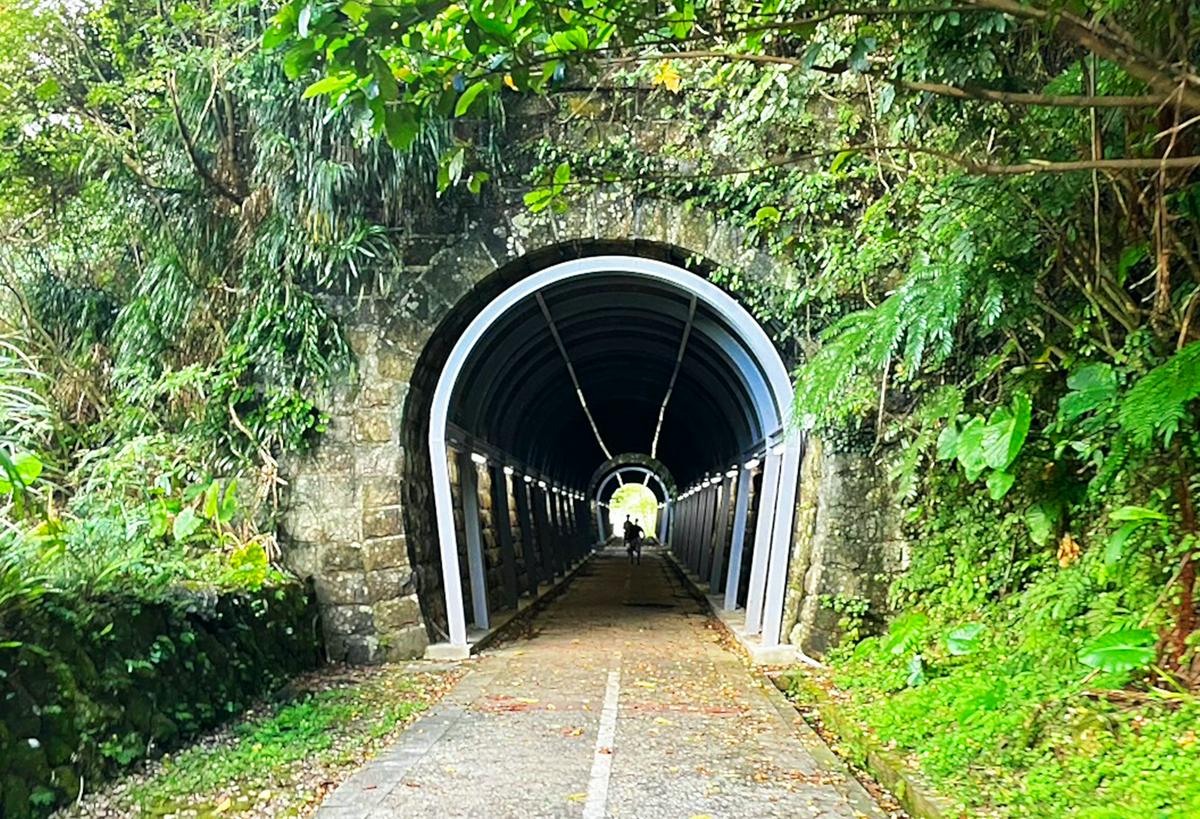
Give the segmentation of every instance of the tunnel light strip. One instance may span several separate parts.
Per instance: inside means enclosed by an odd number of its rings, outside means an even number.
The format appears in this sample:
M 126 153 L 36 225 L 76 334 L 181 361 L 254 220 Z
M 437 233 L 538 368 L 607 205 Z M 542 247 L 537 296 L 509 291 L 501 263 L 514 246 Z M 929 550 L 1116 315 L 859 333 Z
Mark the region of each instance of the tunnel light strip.
M 535 297 L 563 359 L 575 389 L 578 399 L 601 449 L 607 459 L 611 459 L 612 455 L 601 435 L 589 408 L 576 373 L 549 309 L 541 293 L 537 292 Z
M 667 407 L 679 372 L 693 324 L 697 305 L 697 296 L 693 293 L 690 298 L 688 316 L 681 338 L 673 371 L 660 408 L 650 450 L 650 458 L 657 458 L 657 447 Z

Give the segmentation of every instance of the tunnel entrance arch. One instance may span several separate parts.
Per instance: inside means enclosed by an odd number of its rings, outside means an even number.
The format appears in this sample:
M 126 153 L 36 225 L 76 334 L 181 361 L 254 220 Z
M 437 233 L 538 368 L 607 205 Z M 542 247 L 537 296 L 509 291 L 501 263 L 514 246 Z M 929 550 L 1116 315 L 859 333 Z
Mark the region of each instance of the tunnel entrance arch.
M 466 649 L 468 642 L 464 587 L 469 587 L 474 624 L 488 626 L 487 574 L 471 472 L 489 462 L 487 453 L 472 451 L 451 462 L 452 412 L 474 422 L 480 440 L 495 450 L 491 482 L 511 485 L 523 460 L 519 481 L 532 486 L 526 502 L 541 514 L 525 515 L 532 529 L 549 515 L 556 529 L 579 533 L 584 498 L 580 473 L 543 441 L 533 441 L 519 417 L 544 379 L 531 373 L 552 366 L 557 357 L 531 337 L 530 325 L 511 321 L 535 303 L 547 324 L 583 413 L 605 456 L 612 457 L 584 394 L 584 384 L 595 375 L 588 389 L 613 390 L 621 400 L 619 378 L 591 365 L 608 354 L 619 360 L 633 360 L 639 349 L 618 339 L 588 337 L 586 305 L 603 302 L 619 315 L 657 318 L 655 314 L 606 297 L 615 281 L 636 289 L 665 312 L 687 303 L 687 317 L 673 372 L 647 370 L 671 396 L 689 335 L 695 333 L 698 348 L 684 384 L 698 404 L 709 397 L 706 418 L 691 419 L 693 443 L 714 432 L 723 434 L 711 453 L 693 452 L 686 456 L 688 489 L 680 495 L 680 526 L 687 536 L 673 539 L 672 548 L 701 575 L 713 562 L 703 558 L 723 528 L 715 525 L 719 499 L 730 499 L 733 477 L 738 477 L 738 502 L 732 505 L 735 551 L 743 544 L 748 511 L 745 499 L 753 470 L 761 464 L 747 601 L 747 631 L 761 632 L 764 645 L 779 642 L 802 441 L 789 427 L 792 391 L 788 369 L 765 331 L 736 300 L 703 277 L 669 262 L 632 255 L 598 255 L 560 262 L 527 275 L 490 300 L 467 325 L 447 355 L 429 403 L 427 443 L 449 646 Z M 547 302 L 551 295 L 571 319 L 571 345 L 589 364 L 576 368 Z M 462 532 L 456 516 L 451 474 L 456 466 L 460 477 Z M 634 343 L 665 350 L 657 325 Z M 507 350 L 507 357 L 490 368 L 479 363 L 490 347 Z M 665 398 L 653 436 L 656 445 L 668 404 Z M 585 288 L 597 283 L 609 289 L 589 292 Z M 686 430 L 690 420 L 683 414 L 677 424 Z M 525 370 L 512 361 L 531 361 Z M 646 382 L 630 388 L 644 392 Z
M 605 461 L 591 476 L 585 494 L 591 503 L 598 537 L 602 543 L 614 533 L 604 524 L 608 516 L 604 513 L 605 505 L 611 496 L 610 488 L 613 480 L 622 485 L 627 475 L 650 487 L 656 494 L 660 506 L 656 529 L 660 541 L 665 542 L 671 504 L 677 493 L 677 484 L 670 470 L 659 460 L 643 453 L 622 453 Z

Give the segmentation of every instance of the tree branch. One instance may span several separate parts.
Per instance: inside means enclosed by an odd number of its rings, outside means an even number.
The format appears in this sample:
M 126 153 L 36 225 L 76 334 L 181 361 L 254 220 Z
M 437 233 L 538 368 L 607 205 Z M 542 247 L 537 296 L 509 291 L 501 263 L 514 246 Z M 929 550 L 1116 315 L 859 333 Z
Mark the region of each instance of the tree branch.
M 186 152 L 193 167 L 202 180 L 221 196 L 234 205 L 240 207 L 244 199 L 216 178 L 201 160 L 183 118 L 176 84 L 175 75 L 172 71 L 168 76 L 166 84 L 169 90 L 175 122 Z
M 921 82 L 879 77 L 883 80 L 906 90 L 933 94 L 958 99 L 1031 106 L 1085 108 L 1124 108 L 1161 106 L 1170 99 L 1165 94 L 1100 96 L 1096 95 L 1057 95 L 1004 91 L 967 86 L 962 87 L 939 83 Z M 611 63 L 646 62 L 665 59 L 675 60 L 714 59 L 780 65 L 829 72 L 829 67 L 811 66 L 799 58 L 767 54 L 742 54 L 711 50 L 689 50 L 677 52 L 667 52 L 655 55 L 632 55 L 614 58 Z
M 1187 74 L 1174 69 L 1155 57 L 1145 54 L 1123 38 L 1102 29 L 1063 9 L 1050 10 L 1034 5 L 1026 5 L 1018 0 L 967 0 L 980 8 L 997 11 L 1019 19 L 1036 21 L 1046 25 L 1050 33 L 1084 48 L 1102 58 L 1117 64 L 1131 76 L 1144 82 L 1158 92 L 1177 99 L 1181 105 L 1192 110 L 1200 111 L 1200 92 Z
M 1006 104 L 1057 107 L 1090 108 L 1111 108 L 1156 107 L 1166 102 L 1169 98 L 1162 94 L 1118 96 L 1088 95 L 1084 96 L 1010 92 L 967 86 L 960 87 L 937 83 L 907 81 L 898 79 L 895 84 L 907 90 L 928 93 L 960 99 L 1002 103 Z

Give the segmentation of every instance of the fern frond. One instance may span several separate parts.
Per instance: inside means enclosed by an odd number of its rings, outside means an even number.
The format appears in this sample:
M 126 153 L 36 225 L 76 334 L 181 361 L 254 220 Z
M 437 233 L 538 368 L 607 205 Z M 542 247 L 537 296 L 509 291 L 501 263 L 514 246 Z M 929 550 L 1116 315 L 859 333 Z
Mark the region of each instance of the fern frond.
M 1121 428 L 1128 433 L 1135 444 L 1142 447 L 1150 445 L 1155 438 L 1161 436 L 1167 444 L 1189 417 L 1188 404 L 1200 396 L 1200 342 L 1193 342 L 1138 380 L 1127 393 L 1120 407 L 1118 418 Z

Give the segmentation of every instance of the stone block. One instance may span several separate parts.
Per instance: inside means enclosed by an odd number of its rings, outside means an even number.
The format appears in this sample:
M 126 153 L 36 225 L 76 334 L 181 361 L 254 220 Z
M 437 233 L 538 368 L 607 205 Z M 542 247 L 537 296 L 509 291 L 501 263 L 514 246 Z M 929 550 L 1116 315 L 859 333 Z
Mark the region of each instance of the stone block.
M 315 448 L 311 456 L 305 459 L 305 466 L 313 471 L 324 475 L 343 474 L 348 475 L 352 474 L 355 466 L 354 448 L 346 444 L 338 444 L 330 442 L 324 442 Z
M 330 543 L 323 548 L 321 554 L 321 566 L 323 572 L 359 571 L 364 569 L 363 545 L 353 540 L 352 542 Z
M 349 476 L 312 473 L 301 473 L 293 477 L 290 483 L 290 499 L 293 507 L 305 507 L 318 513 L 328 510 L 335 510 L 354 505 L 355 499 L 354 485 Z
M 359 482 L 364 508 L 371 508 L 397 506 L 401 503 L 401 481 L 398 476 L 390 475 L 365 477 Z
M 302 578 L 312 576 L 318 572 L 320 565 L 320 550 L 316 544 L 295 541 L 284 545 L 282 552 L 283 562 L 293 573 Z
M 282 523 L 282 529 L 286 537 L 291 540 L 303 542 L 319 542 L 325 539 L 325 531 L 321 518 L 317 512 L 305 505 L 297 505 L 290 509 L 284 516 Z
M 333 605 L 324 607 L 323 611 L 325 626 L 330 634 L 342 636 L 372 634 L 375 628 L 374 613 L 371 606 L 363 604 L 361 605 Z
M 391 443 L 377 443 L 373 445 L 363 445 L 358 449 L 355 460 L 357 473 L 361 476 L 392 476 L 399 475 L 403 468 L 403 451 L 399 445 Z
M 384 538 L 403 534 L 401 515 L 401 510 L 399 506 L 393 506 L 367 510 L 362 513 L 362 530 L 365 538 Z
M 338 509 L 324 512 L 323 523 L 327 540 L 337 542 L 353 542 L 362 540 L 360 532 L 360 516 L 355 506 L 349 505 Z
M 400 406 L 402 399 L 401 391 L 398 385 L 390 381 L 377 381 L 363 385 L 359 395 L 359 404 L 364 407 L 376 409 Z
M 370 356 L 374 348 L 378 335 L 377 331 L 370 327 L 359 326 L 347 329 L 345 335 L 347 341 L 355 356 L 361 360 Z
M 385 601 L 375 604 L 373 622 L 379 631 L 390 634 L 419 623 L 421 617 L 419 605 L 414 595 L 397 599 Z
M 341 445 L 352 444 L 354 440 L 353 431 L 353 418 L 349 415 L 331 415 L 321 441 L 323 445 Z
M 354 436 L 355 441 L 362 443 L 389 443 L 392 439 L 393 429 L 391 413 L 377 410 L 366 410 L 356 413 L 353 418 Z
M 404 567 L 408 565 L 407 543 L 404 535 L 368 540 L 363 544 L 363 558 L 364 568 L 368 571 L 374 571 Z
M 383 340 L 378 346 L 376 356 L 376 374 L 383 379 L 399 382 L 406 382 L 411 380 L 417 356 L 412 352 L 399 345 Z
M 378 604 L 382 601 L 387 601 L 402 597 L 407 583 L 411 576 L 411 572 L 406 569 L 380 569 L 366 573 L 366 584 L 370 602 Z
M 369 593 L 365 573 L 360 571 L 347 571 L 345 572 L 332 572 L 315 577 L 314 584 L 318 599 L 322 603 L 328 622 L 331 617 L 330 613 L 339 607 L 365 605 L 369 603 Z
M 429 644 L 428 636 L 424 626 L 418 624 L 409 626 L 394 632 L 388 632 L 382 636 L 381 641 L 385 660 L 391 662 L 422 657 Z
M 372 635 L 355 635 L 347 637 L 343 642 L 344 652 L 344 660 L 348 663 L 355 665 L 367 665 L 379 663 L 383 659 L 378 639 Z

